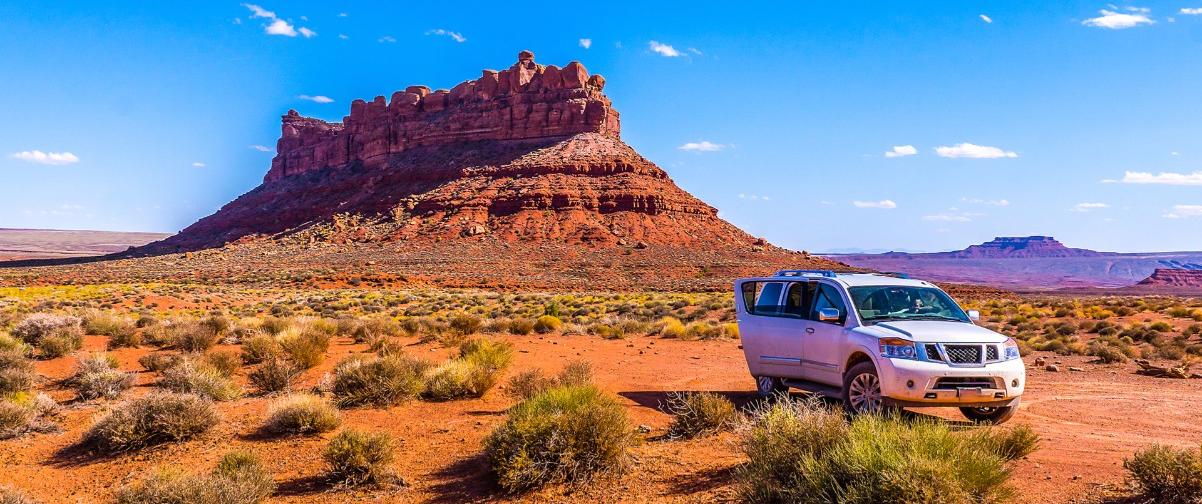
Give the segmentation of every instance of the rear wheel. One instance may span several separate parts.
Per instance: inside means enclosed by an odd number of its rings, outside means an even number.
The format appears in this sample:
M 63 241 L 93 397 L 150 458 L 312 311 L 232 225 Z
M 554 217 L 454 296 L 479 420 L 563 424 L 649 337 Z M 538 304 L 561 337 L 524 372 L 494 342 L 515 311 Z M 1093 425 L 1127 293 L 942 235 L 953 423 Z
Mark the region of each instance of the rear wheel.
M 853 415 L 869 413 L 874 414 L 883 412 L 885 408 L 885 399 L 882 393 L 880 381 L 876 370 L 871 361 L 865 361 L 852 366 L 844 376 L 843 393 L 843 400 L 844 408 Z
M 1009 406 L 991 407 L 961 407 L 960 410 L 965 417 L 974 422 L 993 424 L 1001 424 L 1011 419 L 1016 413 L 1018 409 L 1018 401 L 1016 401 Z
M 780 378 L 765 376 L 756 376 L 757 393 L 762 397 L 771 397 L 783 393 L 787 393 L 788 387 L 784 384 Z

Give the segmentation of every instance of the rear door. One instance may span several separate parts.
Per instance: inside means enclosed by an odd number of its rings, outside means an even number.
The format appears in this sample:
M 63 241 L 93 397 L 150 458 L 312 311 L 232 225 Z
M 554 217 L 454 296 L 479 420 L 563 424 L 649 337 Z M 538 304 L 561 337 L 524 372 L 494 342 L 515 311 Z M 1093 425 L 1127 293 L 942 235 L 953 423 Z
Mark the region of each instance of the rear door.
M 753 375 L 792 378 L 803 378 L 801 338 L 804 333 L 806 300 L 805 295 L 806 282 L 778 281 L 747 281 L 740 285 L 740 307 L 738 320 L 746 357 Z
M 833 385 L 842 385 L 842 377 L 839 369 L 841 362 L 841 353 L 846 338 L 845 325 L 848 315 L 848 304 L 843 294 L 843 289 L 825 282 L 815 282 L 813 291 L 806 316 L 806 324 L 802 348 L 804 378 L 813 381 Z M 832 308 L 839 311 L 841 317 L 836 321 L 820 321 L 818 314 L 823 308 Z

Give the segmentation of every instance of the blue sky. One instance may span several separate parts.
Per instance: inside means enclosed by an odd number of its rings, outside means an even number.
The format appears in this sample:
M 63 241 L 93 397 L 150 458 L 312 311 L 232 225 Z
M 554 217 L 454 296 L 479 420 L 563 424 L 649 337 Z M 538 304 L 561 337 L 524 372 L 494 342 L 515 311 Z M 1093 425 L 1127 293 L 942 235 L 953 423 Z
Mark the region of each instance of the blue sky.
M 530 48 L 540 63 L 562 65 L 574 59 L 608 78 L 607 92 L 622 115 L 623 138 L 732 223 L 783 246 L 814 251 L 845 249 L 950 250 L 1001 235 L 1049 234 L 1072 246 L 1121 251 L 1202 250 L 1202 0 L 1179 2 L 791 2 L 752 4 L 669 2 L 511 4 L 499 2 L 418 5 L 387 2 L 223 2 L 0 2 L 0 111 L 0 227 L 176 231 L 258 184 L 271 163 L 281 115 L 288 110 L 339 121 L 353 99 L 387 95 L 412 83 L 444 88 L 514 62 L 517 51 Z

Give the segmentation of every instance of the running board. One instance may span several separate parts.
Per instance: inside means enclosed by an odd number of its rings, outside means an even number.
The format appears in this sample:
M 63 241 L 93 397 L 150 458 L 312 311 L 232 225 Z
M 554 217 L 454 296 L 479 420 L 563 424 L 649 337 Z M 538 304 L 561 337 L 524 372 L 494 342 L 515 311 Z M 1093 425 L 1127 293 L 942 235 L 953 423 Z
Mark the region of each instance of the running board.
M 825 384 L 809 381 L 797 379 L 787 379 L 782 379 L 782 383 L 790 387 L 825 397 L 837 400 L 842 400 L 842 392 L 841 388 Z

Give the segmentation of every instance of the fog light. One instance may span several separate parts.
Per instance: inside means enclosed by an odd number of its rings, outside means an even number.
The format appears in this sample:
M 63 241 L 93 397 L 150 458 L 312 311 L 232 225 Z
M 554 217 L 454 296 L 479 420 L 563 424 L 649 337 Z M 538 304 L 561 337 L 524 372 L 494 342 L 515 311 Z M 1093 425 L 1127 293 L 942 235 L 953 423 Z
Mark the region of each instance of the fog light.
M 914 386 L 914 382 L 913 380 L 909 380 L 906 382 L 906 386 L 909 388 L 913 388 Z
M 1011 383 L 1012 387 L 1017 388 L 1019 385 L 1019 381 L 1016 377 L 1015 379 L 1013 379 Z
M 924 398 L 929 399 L 935 399 L 937 398 L 937 394 L 935 393 L 929 393 L 925 394 Z

